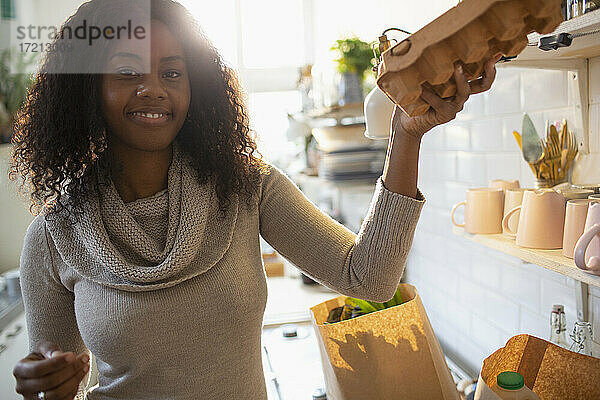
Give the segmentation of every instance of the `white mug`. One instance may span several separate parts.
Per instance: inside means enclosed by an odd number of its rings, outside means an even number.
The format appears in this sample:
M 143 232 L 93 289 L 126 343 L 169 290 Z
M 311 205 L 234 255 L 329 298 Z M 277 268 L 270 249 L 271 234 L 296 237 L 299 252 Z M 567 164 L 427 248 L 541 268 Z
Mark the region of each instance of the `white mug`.
M 576 244 L 574 252 L 574 258 L 576 266 L 581 269 L 596 275 L 600 275 L 600 236 L 598 235 L 600 232 L 600 202 L 593 202 L 589 204 L 584 233 L 579 239 Z

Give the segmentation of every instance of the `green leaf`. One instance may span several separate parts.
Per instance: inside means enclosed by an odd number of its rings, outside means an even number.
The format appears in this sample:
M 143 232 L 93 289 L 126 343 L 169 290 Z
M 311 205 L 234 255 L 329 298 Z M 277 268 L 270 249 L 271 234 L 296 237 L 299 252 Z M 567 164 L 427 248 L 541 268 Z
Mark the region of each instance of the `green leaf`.
M 393 297 L 392 299 L 383 303 L 385 307 L 385 308 L 389 308 L 394 306 L 396 305 L 395 300 Z
M 374 312 L 378 311 L 370 302 L 360 299 L 348 297 L 345 301 L 347 305 L 348 304 L 352 307 L 359 306 L 363 312 L 367 313 Z
M 381 303 L 370 301 L 368 301 L 374 308 L 378 310 L 382 310 L 386 308 L 384 304 L 385 303 Z
M 402 304 L 404 302 L 400 291 L 400 287 L 398 287 L 392 299 L 384 303 L 385 307 L 387 308 Z
M 393 299 L 395 303 L 395 305 L 399 305 L 404 303 L 400 290 L 400 287 L 398 287 L 395 294 Z

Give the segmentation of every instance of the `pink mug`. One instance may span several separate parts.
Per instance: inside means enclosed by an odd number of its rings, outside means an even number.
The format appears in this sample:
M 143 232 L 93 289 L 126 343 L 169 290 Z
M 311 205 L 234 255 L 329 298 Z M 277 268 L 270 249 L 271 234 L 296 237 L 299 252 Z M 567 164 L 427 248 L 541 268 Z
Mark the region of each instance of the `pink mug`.
M 474 188 L 467 190 L 466 195 L 467 200 L 454 205 L 451 212 L 451 218 L 452 222 L 455 226 L 464 228 L 466 232 L 473 234 L 493 234 L 502 233 L 502 220 L 504 204 L 504 191 L 500 188 Z M 454 217 L 455 212 L 458 207 L 465 205 L 465 222 L 462 224 L 457 223 Z
M 575 263 L 578 268 L 596 275 L 600 275 L 600 236 L 598 235 L 600 232 L 600 202 L 594 202 L 589 204 L 584 233 L 575 244 L 574 257 Z
M 564 228 L 565 208 L 565 200 L 563 196 L 551 189 L 540 189 L 533 191 L 524 191 L 522 205 L 514 208 L 507 213 L 503 219 L 502 226 L 506 235 L 516 238 L 516 244 L 521 247 L 540 249 L 558 249 L 562 248 Z M 509 219 L 520 209 L 520 213 L 518 227 L 516 232 L 511 230 L 508 224 Z
M 509 189 L 516 189 L 520 188 L 520 184 L 518 180 L 514 180 L 510 181 L 500 179 L 496 179 L 489 182 L 489 187 L 492 188 L 500 188 L 504 190 L 505 191 Z

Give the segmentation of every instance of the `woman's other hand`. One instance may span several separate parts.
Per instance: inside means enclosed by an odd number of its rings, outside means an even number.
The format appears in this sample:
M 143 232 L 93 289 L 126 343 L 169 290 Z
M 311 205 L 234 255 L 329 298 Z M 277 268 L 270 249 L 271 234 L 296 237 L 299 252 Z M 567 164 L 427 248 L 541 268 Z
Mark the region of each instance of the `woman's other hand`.
M 16 392 L 23 395 L 24 399 L 37 399 L 37 393 L 44 390 L 46 400 L 70 400 L 75 397 L 80 383 L 89 369 L 89 356 L 83 353 L 77 356 L 72 352 L 62 352 L 59 346 L 49 341 L 44 341 L 39 344 L 36 352 L 31 353 L 16 364 L 13 370 L 13 374 L 16 379 Z
M 471 94 L 475 94 L 487 91 L 491 87 L 496 75 L 495 65 L 502 56 L 499 55 L 487 61 L 484 66 L 483 76 L 475 81 L 468 82 L 461 65 L 455 66 L 454 76 L 457 87 L 457 92 L 455 96 L 449 99 L 445 100 L 440 97 L 428 88 L 423 88 L 421 98 L 428 103 L 431 107 L 424 115 L 412 117 L 407 116 L 397 105 L 395 109 L 392 120 L 392 131 L 397 134 L 406 134 L 411 136 L 420 140 L 425 133 L 434 127 L 448 122 L 454 119 L 461 110 Z

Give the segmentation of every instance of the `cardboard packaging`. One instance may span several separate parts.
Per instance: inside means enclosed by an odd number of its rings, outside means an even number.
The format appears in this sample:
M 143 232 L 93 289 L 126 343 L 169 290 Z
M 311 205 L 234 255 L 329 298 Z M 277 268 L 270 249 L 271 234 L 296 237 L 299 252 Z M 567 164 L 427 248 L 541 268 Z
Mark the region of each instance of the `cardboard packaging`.
M 310 308 L 321 356 L 327 392 L 327 399 L 332 400 L 364 400 L 387 399 L 436 400 L 459 400 L 459 396 L 438 341 L 431 326 L 420 298 L 414 286 L 401 283 L 401 293 L 406 303 L 355 318 L 325 325 L 330 310 L 343 305 L 347 296 L 340 296 Z
M 549 342 L 530 335 L 518 335 L 511 338 L 504 347 L 498 350 L 484 360 L 475 395 L 475 400 L 497 400 L 501 399 L 491 390 L 496 384 L 496 378 L 501 372 L 508 371 L 519 372 L 524 378 L 526 386 L 533 391 L 543 400 L 585 400 L 600 399 L 600 359 L 572 352 Z
M 553 32 L 563 20 L 562 11 L 562 0 L 464 0 L 408 38 L 395 45 L 382 54 L 377 83 L 380 89 L 409 116 L 423 115 L 431 108 L 421 97 L 423 87 L 427 87 L 443 98 L 455 96 L 456 86 L 453 76 L 455 62 L 461 62 L 469 80 L 476 79 L 481 76 L 485 62 L 498 53 L 511 57 L 519 55 L 528 45 L 528 34 L 535 31 L 545 35 Z
M 267 277 L 284 277 L 285 273 L 284 263 L 280 256 L 275 252 L 270 253 L 262 253 L 263 262 L 265 271 Z

